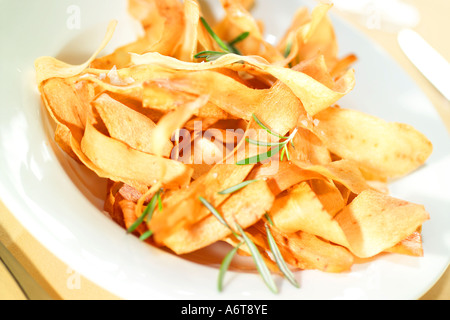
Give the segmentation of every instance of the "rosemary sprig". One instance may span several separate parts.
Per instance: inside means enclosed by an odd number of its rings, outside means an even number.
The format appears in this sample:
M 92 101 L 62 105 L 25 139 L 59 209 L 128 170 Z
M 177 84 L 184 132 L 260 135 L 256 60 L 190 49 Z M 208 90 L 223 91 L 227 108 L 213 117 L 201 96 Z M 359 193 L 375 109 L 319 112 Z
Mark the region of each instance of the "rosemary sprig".
M 158 204 L 158 208 L 160 212 L 163 211 L 162 197 L 161 195 L 163 191 L 161 189 L 160 192 L 157 193 Z
M 292 40 L 288 42 L 284 52 L 284 57 L 287 58 L 290 54 L 292 50 L 293 42 Z
M 141 241 L 144 241 L 151 237 L 153 235 L 153 231 L 152 230 L 148 230 L 148 231 L 142 234 L 139 238 Z
M 200 19 L 203 25 L 207 31 L 223 51 L 224 52 L 218 51 L 204 51 L 200 52 L 193 57 L 199 59 L 204 58 L 207 62 L 216 60 L 222 56 L 227 54 L 232 53 L 239 55 L 242 53 L 236 48 L 236 44 L 244 40 L 249 36 L 250 32 L 245 32 L 241 34 L 230 42 L 226 42 L 221 39 L 213 30 L 207 22 L 202 16 Z
M 281 145 L 273 148 L 269 150 L 268 151 L 249 158 L 244 159 L 237 162 L 236 165 L 244 165 L 257 164 L 265 161 L 271 158 L 275 155 L 279 153 L 279 151 L 283 148 Z
M 219 58 L 224 55 L 228 54 L 228 52 L 210 51 L 202 51 L 195 55 L 194 58 L 199 59 L 205 58 L 204 59 L 209 62 L 217 60 Z
M 278 291 L 273 279 L 272 279 L 270 271 L 264 261 L 258 249 L 251 239 L 246 235 L 244 231 L 240 225 L 236 223 L 236 227 L 240 234 L 237 234 L 229 225 L 222 216 L 207 200 L 202 197 L 199 197 L 200 200 L 223 225 L 230 229 L 235 236 L 242 244 L 238 245 L 240 246 L 245 243 L 249 249 L 256 265 L 258 271 L 261 275 L 264 281 L 269 288 L 272 292 L 277 293 Z M 222 263 L 221 270 L 219 274 L 219 283 L 222 283 L 225 271 L 227 270 L 232 258 L 235 254 L 234 250 L 237 251 L 235 247 L 225 258 Z
M 231 52 L 232 50 L 229 45 L 224 42 L 220 38 L 213 30 L 209 25 L 203 16 L 200 19 L 203 25 L 207 31 L 216 42 L 219 46 L 223 50 L 226 52 Z
M 293 274 L 287 265 L 271 232 L 269 227 L 266 223 L 265 227 L 270 249 L 280 270 L 288 280 L 291 284 L 298 288 L 300 287 Z M 273 221 L 268 213 L 266 213 L 265 218 L 271 227 L 275 225 Z
M 278 146 L 282 144 L 284 144 L 284 142 L 270 142 L 260 141 L 252 139 L 251 139 L 247 137 L 246 140 L 248 143 L 259 146 L 265 146 L 267 147 Z
M 250 34 L 249 32 L 245 32 L 243 33 L 230 42 L 229 43 L 230 46 L 233 46 L 238 43 L 246 39 Z
M 265 124 L 260 121 L 254 113 L 253 118 L 259 126 L 270 134 L 282 140 L 282 141 L 273 143 L 261 141 L 253 140 L 255 139 L 246 138 L 246 141 L 251 144 L 259 146 L 274 147 L 267 151 L 257 155 L 241 160 L 236 163 L 238 165 L 243 165 L 256 164 L 262 162 L 271 158 L 281 150 L 280 160 L 283 161 L 285 156 L 286 156 L 289 162 L 291 159 L 290 154 L 288 149 L 288 145 L 290 142 L 293 146 L 293 140 L 298 131 L 297 127 L 289 137 L 282 136 L 268 128 Z
M 286 137 L 282 136 L 277 133 L 276 133 L 270 129 L 254 114 L 252 114 L 252 116 L 255 121 L 258 125 L 259 126 L 270 134 L 280 139 L 289 139 Z
M 274 226 L 274 223 L 272 219 L 268 213 L 266 211 L 265 216 L 265 218 L 269 223 L 271 226 Z
M 278 293 L 277 287 L 271 275 L 271 273 L 264 261 L 258 249 L 251 239 L 247 235 L 239 224 L 235 224 L 241 234 L 246 244 L 250 251 L 258 271 L 262 277 L 265 283 L 272 292 Z
M 150 202 L 145 209 L 141 216 L 128 228 L 127 233 L 131 233 L 135 231 L 144 221 L 147 221 L 151 219 L 156 208 L 158 206 L 160 211 L 162 211 L 163 207 L 162 206 L 162 200 L 161 196 L 162 190 L 161 188 L 152 198 Z M 149 238 L 153 235 L 153 231 L 149 230 L 148 231 L 142 234 L 139 239 L 143 241 L 148 239 Z
M 244 243 L 243 241 L 237 245 L 226 255 L 221 264 L 219 272 L 218 281 L 218 290 L 219 292 L 223 291 L 223 282 L 225 275 L 228 270 L 231 263 L 234 257 L 237 253 L 239 249 Z
M 206 208 L 225 226 L 232 231 L 233 234 L 236 238 L 241 239 L 241 238 L 229 225 L 222 216 L 216 209 L 213 205 L 209 203 L 206 199 L 200 196 L 199 199 Z
M 282 255 L 270 230 L 270 228 L 266 223 L 265 227 L 269 245 L 271 251 L 274 257 L 276 263 L 278 267 L 283 274 L 290 283 L 297 288 L 299 288 L 300 287 L 293 274 L 289 268 L 288 267 Z
M 222 191 L 218 192 L 218 194 L 223 195 L 231 194 L 240 190 L 253 183 L 259 181 L 257 180 L 249 180 L 241 183 L 232 187 L 226 189 Z

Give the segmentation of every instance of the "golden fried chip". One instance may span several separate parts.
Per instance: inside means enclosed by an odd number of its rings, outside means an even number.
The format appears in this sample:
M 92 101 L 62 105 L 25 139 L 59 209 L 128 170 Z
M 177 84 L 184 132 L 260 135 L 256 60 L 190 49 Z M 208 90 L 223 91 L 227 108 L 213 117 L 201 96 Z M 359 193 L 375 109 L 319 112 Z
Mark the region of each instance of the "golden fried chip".
M 123 142 L 132 148 L 147 153 L 154 154 L 154 152 L 151 140 L 152 132 L 157 125 L 150 119 L 144 115 L 137 112 L 107 95 L 108 94 L 102 94 L 91 103 L 99 114 L 103 122 L 106 126 L 111 137 Z M 166 157 L 170 157 L 173 146 L 171 142 L 167 139 L 163 149 L 162 156 Z
M 413 256 L 422 257 L 424 254 L 421 231 L 416 231 L 412 234 L 393 247 L 385 250 L 385 252 L 394 253 Z
M 243 228 L 247 228 L 260 220 L 273 204 L 274 197 L 264 180 L 254 183 L 232 195 L 222 205 L 218 207 L 218 211 L 232 228 L 235 229 L 235 223 L 239 224 Z M 231 234 L 231 230 L 225 226 L 213 215 L 209 214 L 206 218 L 188 228 L 183 228 L 173 234 L 164 240 L 164 244 L 178 254 L 188 253 L 203 248 L 227 237 Z
M 397 178 L 412 172 L 421 166 L 428 158 L 432 151 L 432 144 L 424 135 L 409 125 L 398 123 L 387 122 L 379 118 L 354 110 L 333 107 L 325 110 L 316 116 L 319 122 L 315 129 L 316 133 L 331 151 L 344 159 L 353 160 L 357 165 L 370 179 L 379 180 Z
M 84 63 L 80 65 L 71 65 L 63 62 L 52 57 L 44 57 L 38 58 L 35 62 L 36 76 L 36 80 L 39 88 L 43 81 L 53 78 L 68 78 L 79 74 L 89 67 L 90 63 L 94 61 L 95 59 L 106 46 L 112 38 L 114 32 L 117 25 L 117 21 L 112 21 L 108 26 L 107 31 L 105 37 L 99 47 L 88 60 Z
M 239 166 L 223 164 L 216 164 L 208 173 L 194 181 L 188 188 L 181 191 L 171 199 L 169 198 L 162 211 L 156 213 L 150 223 L 150 227 L 155 233 L 155 238 L 158 242 L 162 242 L 168 236 L 176 232 L 182 228 L 187 228 L 191 226 L 209 215 L 209 211 L 199 200 L 199 196 L 203 197 L 216 208 L 222 204 L 231 195 L 220 195 L 219 192 L 236 185 L 244 181 L 253 167 L 252 165 L 246 166 Z
M 340 160 L 321 165 L 314 165 L 293 159 L 292 162 L 304 170 L 308 170 L 316 172 L 329 179 L 335 182 L 340 183 L 356 194 L 358 194 L 368 189 L 372 188 L 368 183 L 363 176 L 361 172 L 356 165 L 356 163 L 350 160 Z
M 284 196 L 277 198 L 270 212 L 270 215 L 276 227 L 286 233 L 294 233 L 298 231 L 303 231 L 323 238 L 340 245 L 347 245 L 347 240 L 341 228 L 330 213 L 326 211 L 322 203 L 311 188 L 308 183 L 303 182 L 290 190 Z
M 248 179 L 251 180 L 257 179 L 258 180 L 266 180 L 273 194 L 277 196 L 278 195 L 292 187 L 302 182 L 317 179 L 323 179 L 324 177 L 320 174 L 313 171 L 303 170 L 294 164 L 287 162 L 281 162 L 276 166 L 269 164 L 258 165 L 250 174 Z
M 425 210 L 423 206 L 400 200 L 376 191 L 370 190 L 366 190 L 357 196 L 343 211 L 336 215 L 335 219 L 341 227 L 348 241 L 350 250 L 357 256 L 361 258 L 373 257 L 383 251 L 393 247 L 416 231 L 425 221 L 429 220 L 430 216 Z
M 337 273 L 346 272 L 350 270 L 354 262 L 354 256 L 346 249 L 340 246 L 335 245 L 318 237 L 306 232 L 285 233 L 274 227 L 270 227 L 271 232 L 277 244 L 284 259 L 289 265 L 302 270 L 312 269 L 330 273 Z M 257 243 L 262 247 L 269 249 L 267 244 L 266 235 L 263 224 L 260 222 L 247 230 L 256 239 L 260 239 Z
M 134 181 L 144 185 L 153 185 L 160 177 L 161 163 L 164 163 L 166 169 L 163 181 L 165 185 L 176 188 L 185 186 L 189 184 L 193 170 L 179 162 L 138 151 L 130 148 L 124 143 L 106 136 L 97 130 L 92 124 L 88 123 L 81 144 L 81 150 L 91 162 L 103 171 L 107 175 L 101 177 L 130 184 L 129 181 Z
M 202 63 L 192 63 L 180 61 L 171 57 L 164 56 L 158 53 L 149 53 L 142 55 L 132 54 L 132 60 L 135 65 L 150 64 L 155 64 L 167 68 L 171 68 L 177 70 L 201 71 L 224 67 L 232 65 L 236 68 L 243 70 L 249 65 L 276 78 L 290 88 L 295 95 L 299 98 L 308 114 L 314 115 L 334 104 L 353 89 L 355 84 L 354 69 L 349 70 L 340 78 L 335 81 L 334 90 L 321 83 L 304 73 L 291 69 L 272 65 L 260 57 L 252 56 L 241 56 L 233 54 L 228 54 L 221 57 L 214 61 Z

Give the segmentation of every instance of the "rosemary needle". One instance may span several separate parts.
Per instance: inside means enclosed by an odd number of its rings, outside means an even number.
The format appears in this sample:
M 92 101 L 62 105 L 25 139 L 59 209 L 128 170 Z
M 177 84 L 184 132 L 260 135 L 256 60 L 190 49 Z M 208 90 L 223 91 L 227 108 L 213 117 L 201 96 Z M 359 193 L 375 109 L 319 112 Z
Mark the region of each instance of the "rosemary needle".
M 229 225 L 225 220 L 222 215 L 218 212 L 216 208 L 204 198 L 200 196 L 199 199 L 206 208 L 218 219 L 220 223 L 221 223 L 231 231 L 236 238 L 241 239 L 241 238 Z
M 252 157 L 247 158 L 243 160 L 238 161 L 235 165 L 243 165 L 256 164 L 264 161 L 269 159 L 282 150 L 281 156 L 280 160 L 283 161 L 285 154 L 288 160 L 291 160 L 290 155 L 287 146 L 289 143 L 293 144 L 293 140 L 298 131 L 297 127 L 290 136 L 286 137 L 278 134 L 274 132 L 265 125 L 262 122 L 254 113 L 252 116 L 255 121 L 259 126 L 270 134 L 280 139 L 285 140 L 280 142 L 274 143 L 259 141 L 247 138 L 245 139 L 248 143 L 260 146 L 265 146 L 269 147 L 274 145 L 275 147 L 267 151 Z
M 221 264 L 219 272 L 218 281 L 218 290 L 220 293 L 223 289 L 223 281 L 226 273 L 232 261 L 232 260 L 237 253 L 239 249 L 244 243 L 245 242 L 241 242 L 236 246 L 226 255 Z
M 200 52 L 193 57 L 199 59 L 204 58 L 207 62 L 216 60 L 222 56 L 231 53 L 241 55 L 241 52 L 234 46 L 238 43 L 246 39 L 250 34 L 249 32 L 244 32 L 230 42 L 226 42 L 221 39 L 213 30 L 207 22 L 202 16 L 200 19 L 203 25 L 207 31 L 210 35 L 224 52 L 216 51 L 204 51 Z
M 134 232 L 144 221 L 148 216 L 152 217 L 154 211 L 157 205 L 160 191 L 158 191 L 153 197 L 141 216 L 133 223 L 133 225 L 128 228 L 127 232 L 130 233 Z
M 203 25 L 206 29 L 207 31 L 222 49 L 227 52 L 231 52 L 229 45 L 228 45 L 218 37 L 218 36 L 212 29 L 207 22 L 202 16 L 201 18 L 200 18 Z
M 281 139 L 288 139 L 288 137 L 285 137 L 278 134 L 274 132 L 270 129 L 264 124 L 262 122 L 255 114 L 252 114 L 252 116 L 255 121 L 261 128 L 265 130 L 272 135 Z
M 238 165 L 244 165 L 257 164 L 267 160 L 273 157 L 274 155 L 279 153 L 279 152 L 283 147 L 284 146 L 279 145 L 267 151 L 252 157 L 241 160 L 236 163 Z
M 300 287 L 293 274 L 289 268 L 288 267 L 280 251 L 272 234 L 270 230 L 270 227 L 266 224 L 265 226 L 268 240 L 270 249 L 275 259 L 275 261 L 278 267 L 283 274 L 286 278 L 294 287 L 298 288 Z
M 240 234 L 237 234 L 229 225 L 218 211 L 203 197 L 198 197 L 205 207 L 209 209 L 214 216 L 225 226 L 230 229 L 237 239 L 239 239 L 242 243 L 241 245 L 245 243 L 249 249 L 258 271 L 263 279 L 265 283 L 272 292 L 277 293 L 279 292 L 269 270 L 262 257 L 258 249 L 251 239 L 247 236 L 245 232 L 240 225 L 236 222 L 236 227 Z M 219 275 L 219 290 L 222 290 L 223 277 L 233 257 L 237 253 L 237 247 L 229 253 L 227 255 L 222 263 L 221 269 Z
M 231 194 L 240 190 L 253 183 L 259 181 L 257 180 L 247 180 L 249 181 L 245 181 L 239 184 L 224 190 L 219 192 L 220 195 L 224 195 Z
M 254 261 L 258 271 L 263 279 L 268 288 L 274 293 L 278 293 L 277 287 L 271 275 L 271 273 L 264 261 L 258 249 L 251 239 L 247 235 L 239 224 L 235 224 L 238 229 L 251 253 L 252 257 Z

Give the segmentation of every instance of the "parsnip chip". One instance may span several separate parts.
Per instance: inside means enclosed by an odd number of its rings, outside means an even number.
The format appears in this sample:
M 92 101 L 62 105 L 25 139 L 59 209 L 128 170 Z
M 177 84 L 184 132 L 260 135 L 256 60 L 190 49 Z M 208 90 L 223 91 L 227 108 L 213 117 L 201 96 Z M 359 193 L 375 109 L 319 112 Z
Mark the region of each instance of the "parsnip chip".
M 270 229 L 284 259 L 288 264 L 296 268 L 304 270 L 312 269 L 330 273 L 336 273 L 349 272 L 354 262 L 354 256 L 346 249 L 342 247 L 331 243 L 306 232 L 284 233 L 275 227 L 271 227 Z M 257 243 L 261 246 L 269 249 L 267 243 L 266 237 L 263 225 L 261 222 L 246 230 L 257 239 L 261 239 Z
M 132 149 L 123 143 L 106 136 L 97 130 L 92 124 L 88 123 L 85 133 L 81 142 L 81 147 L 82 151 L 90 161 L 107 174 L 102 177 L 125 182 L 134 181 L 146 185 L 153 185 L 160 178 L 161 162 L 165 165 L 166 171 L 163 180 L 164 184 L 174 188 L 182 187 L 188 185 L 190 181 L 192 173 L 192 169 L 179 162 L 163 158 Z
M 79 161 L 78 157 L 76 155 L 72 149 L 71 144 L 71 140 L 72 136 L 70 131 L 66 126 L 59 124 L 57 124 L 55 131 L 55 141 L 62 150 L 72 158 L 77 161 Z
M 287 68 L 272 65 L 262 58 L 254 56 L 241 56 L 233 54 L 228 54 L 221 57 L 214 61 L 202 63 L 202 64 L 185 62 L 153 52 L 142 55 L 132 54 L 132 60 L 135 65 L 150 64 L 155 64 L 160 66 L 177 70 L 183 70 L 198 71 L 224 67 L 232 65 L 245 71 L 245 64 L 248 64 L 276 78 L 288 86 L 297 97 L 299 98 L 308 114 L 314 115 L 334 104 L 353 89 L 355 84 L 354 69 L 349 70 L 340 78 L 336 80 L 335 86 L 336 90 L 333 90 L 304 73 Z
M 276 227 L 286 233 L 294 233 L 298 231 L 303 231 L 323 238 L 340 245 L 347 245 L 347 240 L 341 228 L 330 213 L 326 211 L 323 205 L 311 188 L 308 183 L 304 182 L 289 190 L 285 196 L 277 198 L 270 212 L 271 217 Z
M 350 160 L 340 160 L 321 165 L 311 165 L 311 164 L 296 160 L 292 160 L 292 162 L 304 170 L 308 170 L 316 172 L 327 178 L 331 180 L 342 184 L 354 193 L 358 194 L 365 190 L 371 189 L 372 188 L 368 183 L 363 176 L 361 172 L 356 165 L 356 163 Z
M 43 57 L 39 58 L 35 61 L 36 77 L 39 88 L 43 81 L 53 78 L 68 78 L 79 74 L 89 67 L 90 63 L 94 61 L 95 59 L 107 45 L 111 39 L 117 25 L 117 21 L 112 21 L 108 26 L 107 31 L 105 37 L 99 47 L 89 59 L 84 63 L 80 65 L 71 65 L 63 62 L 52 57 Z
M 180 60 L 185 61 L 193 61 L 195 54 L 196 56 L 198 45 L 198 32 L 200 21 L 200 6 L 196 0 L 184 0 L 184 15 L 186 20 L 184 32 L 183 36 L 184 38 L 181 43 L 179 50 L 176 55 Z
M 278 51 L 276 47 L 270 44 L 264 39 L 263 32 L 260 25 L 250 13 L 246 9 L 241 0 L 221 0 L 221 2 L 226 14 L 224 19 L 216 28 L 219 36 L 227 41 L 231 41 L 235 39 L 245 32 L 249 32 L 249 36 L 243 42 L 238 44 L 237 46 L 243 55 L 257 55 L 272 63 L 283 60 L 284 58 L 280 51 Z
M 316 116 L 319 121 L 315 131 L 329 149 L 334 153 L 345 159 L 353 160 L 370 179 L 378 180 L 398 178 L 410 173 L 423 165 L 432 152 L 432 144 L 423 134 L 407 124 L 395 123 L 390 123 L 370 115 L 354 110 L 333 107 L 325 110 Z
M 280 162 L 277 167 L 270 164 L 258 165 L 250 174 L 248 179 L 252 180 L 256 179 L 260 180 L 262 179 L 266 180 L 273 194 L 278 195 L 292 187 L 304 181 L 307 181 L 315 179 L 320 179 L 324 178 L 322 175 L 313 171 L 303 170 L 297 166 L 288 162 Z
M 274 201 L 274 197 L 264 180 L 250 185 L 246 188 L 232 195 L 217 209 L 222 215 L 229 225 L 233 226 L 237 223 L 243 228 L 247 228 L 259 221 L 271 207 Z M 164 240 L 164 244 L 178 254 L 189 253 L 205 247 L 223 239 L 227 237 L 231 234 L 231 230 L 226 227 L 213 215 L 209 214 L 207 217 L 190 227 L 181 229 Z
M 163 242 L 165 238 L 176 232 L 182 228 L 187 228 L 191 226 L 209 215 L 208 209 L 203 206 L 199 200 L 200 195 L 217 208 L 231 195 L 220 195 L 219 192 L 236 185 L 244 181 L 253 167 L 252 165 L 246 166 L 239 166 L 223 164 L 217 164 L 204 176 L 192 183 L 188 189 L 184 189 L 180 194 L 175 196 L 174 199 L 169 199 L 170 203 L 167 203 L 162 211 L 156 213 L 150 223 L 150 227 L 155 233 L 155 238 L 158 243 Z
M 144 102 L 147 106 L 160 105 L 170 107 L 179 101 L 175 95 L 169 91 L 178 91 L 193 95 L 208 95 L 211 103 L 224 111 L 219 118 L 227 119 L 226 115 L 230 114 L 235 117 L 249 120 L 251 116 L 258 108 L 267 94 L 269 90 L 256 90 L 248 87 L 232 78 L 221 73 L 210 70 L 205 71 L 191 72 L 179 72 L 175 73 L 166 80 L 147 84 L 143 87 L 146 88 Z M 156 89 L 162 94 L 166 93 L 166 95 L 162 95 L 163 100 L 160 102 L 155 102 L 155 98 L 161 96 L 154 93 Z M 165 92 L 161 92 L 165 88 Z
M 326 179 L 314 179 L 309 182 L 312 190 L 318 198 L 322 204 L 325 210 L 333 217 L 337 213 L 344 208 L 347 203 L 347 201 L 344 197 L 339 189 L 334 182 Z
M 149 40 L 145 37 L 141 37 L 134 42 L 123 46 L 117 49 L 112 53 L 108 55 L 96 59 L 90 64 L 90 68 L 105 70 L 111 70 L 114 66 L 119 69 L 125 68 L 130 66 L 131 62 L 131 58 L 129 54 L 131 52 L 138 54 L 143 54 L 149 50 L 150 46 Z
M 163 1 L 157 0 L 129 0 L 129 11 L 134 17 L 140 21 L 145 32 L 145 36 L 150 44 L 146 52 L 158 52 L 169 55 L 174 55 L 181 43 L 180 31 L 182 32 L 185 27 L 185 19 L 184 10 L 182 2 L 175 0 L 167 0 Z
M 289 146 L 290 153 L 293 159 L 303 162 L 309 163 L 312 165 L 318 165 L 327 164 L 332 162 L 331 156 L 329 150 L 315 134 L 309 130 L 299 126 L 297 135 L 293 138 L 293 145 Z M 308 125 L 307 121 L 305 125 Z
M 47 110 L 57 124 L 63 125 L 64 127 L 68 128 L 72 136 L 73 136 L 79 141 L 81 141 L 86 123 L 81 120 L 90 111 L 86 111 L 86 108 L 89 108 L 89 101 L 81 101 L 78 96 L 75 90 L 65 79 L 57 78 L 53 78 L 43 82 L 41 87 L 43 100 Z
M 102 94 L 92 102 L 92 104 L 99 114 L 103 122 L 106 126 L 111 137 L 120 141 L 139 151 L 147 153 L 154 154 L 153 146 L 151 142 L 151 136 L 156 124 L 149 118 L 137 112 L 107 95 L 108 94 Z M 170 157 L 173 146 L 171 142 L 167 139 L 163 149 L 162 156 L 166 157 Z
M 298 60 L 299 62 L 310 59 L 318 55 L 323 54 L 328 65 L 331 66 L 335 64 L 338 51 L 338 44 L 337 44 L 335 31 L 330 19 L 327 14 L 332 7 L 332 4 L 323 3 L 316 6 L 311 13 L 311 23 L 307 24 L 305 29 L 304 27 L 301 33 L 299 33 L 300 38 L 299 40 L 302 44 L 299 49 L 299 55 Z
M 329 68 L 336 63 L 338 51 L 338 47 L 334 30 L 327 16 L 328 11 L 332 8 L 332 4 L 320 3 L 314 8 L 310 14 L 306 8 L 302 8 L 297 11 L 291 24 L 285 35 L 281 40 L 278 45 L 279 50 L 285 50 L 287 57 L 284 64 L 296 65 L 304 60 L 308 60 L 320 55 L 325 55 L 325 59 Z
M 393 247 L 385 250 L 385 252 L 394 253 L 413 256 L 420 257 L 424 256 L 424 252 L 422 240 L 422 235 L 420 229 L 403 240 Z
M 371 190 L 366 190 L 357 196 L 343 211 L 336 215 L 335 219 L 341 227 L 348 241 L 350 250 L 357 256 L 363 258 L 373 257 L 383 251 L 393 247 L 416 231 L 425 221 L 429 220 L 430 217 L 422 205 L 413 204 L 406 201 L 397 199 L 379 192 Z

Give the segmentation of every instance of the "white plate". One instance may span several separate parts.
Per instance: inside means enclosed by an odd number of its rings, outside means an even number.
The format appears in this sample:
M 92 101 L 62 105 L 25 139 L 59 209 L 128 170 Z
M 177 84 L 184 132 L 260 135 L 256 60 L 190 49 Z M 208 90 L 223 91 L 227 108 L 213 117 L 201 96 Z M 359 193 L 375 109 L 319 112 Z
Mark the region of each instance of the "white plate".
M 21 1 L 2 1 L 0 28 L 2 47 L 1 51 L 0 182 L 0 196 L 9 209 L 31 234 L 60 259 L 103 288 L 125 299 L 417 299 L 435 283 L 449 263 L 450 249 L 450 170 L 450 143 L 448 133 L 431 104 L 404 71 L 381 50 L 362 35 L 338 19 L 334 19 L 342 54 L 356 52 L 360 59 L 356 66 L 357 85 L 355 90 L 340 102 L 342 106 L 358 109 L 383 118 L 412 124 L 428 136 L 435 146 L 435 151 L 425 167 L 391 186 L 392 194 L 404 199 L 424 204 L 431 214 L 431 220 L 425 223 L 423 231 L 425 258 L 415 258 L 397 255 L 385 255 L 369 263 L 356 265 L 350 273 L 336 274 L 308 271 L 297 273 L 302 288 L 297 290 L 281 279 L 277 279 L 281 292 L 275 296 L 266 288 L 258 275 L 242 273 L 227 273 L 226 290 L 219 294 L 216 290 L 217 269 L 187 261 L 153 248 L 130 236 L 100 213 L 102 190 L 90 190 L 90 180 L 95 178 L 61 153 L 55 145 L 46 113 L 42 109 L 34 81 L 34 60 L 41 55 L 57 56 L 73 63 L 81 62 L 92 53 L 102 39 L 108 22 L 113 18 L 120 20 L 117 33 L 108 47 L 108 51 L 134 38 L 135 27 L 126 17 L 126 0 L 57 0 L 28 1 L 25 7 Z M 254 14 L 267 23 L 267 30 L 274 35 L 280 35 L 287 27 L 295 10 L 304 1 L 259 1 Z

